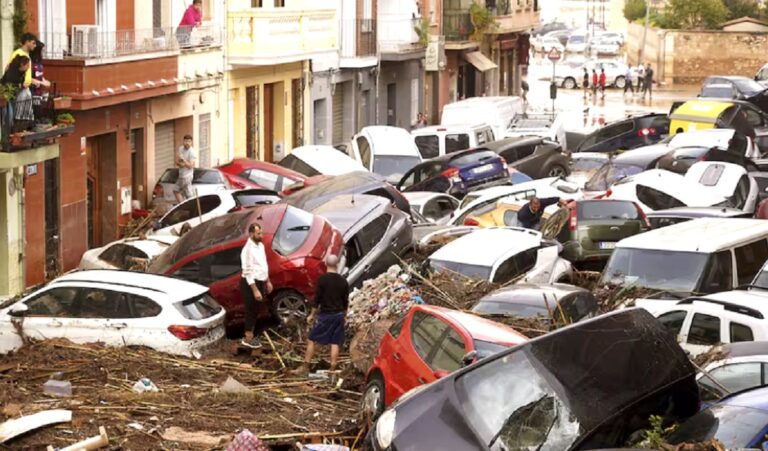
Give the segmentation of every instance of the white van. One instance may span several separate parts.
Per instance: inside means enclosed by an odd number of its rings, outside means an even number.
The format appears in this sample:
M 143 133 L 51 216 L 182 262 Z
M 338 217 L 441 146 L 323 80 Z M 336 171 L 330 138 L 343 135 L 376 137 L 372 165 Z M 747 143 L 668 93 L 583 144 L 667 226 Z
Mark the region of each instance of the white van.
M 405 129 L 389 126 L 367 126 L 354 136 L 348 150 L 350 157 L 358 161 L 367 169 L 384 177 L 390 183 L 398 183 L 404 174 L 413 167 L 422 162 L 422 157 L 410 133 Z
M 495 137 L 502 137 L 516 114 L 524 112 L 523 103 L 521 97 L 511 96 L 499 96 L 495 97 L 475 97 L 445 105 L 442 112 L 441 125 L 446 126 L 484 123 L 490 125 L 493 130 Z
M 454 152 L 480 146 L 495 140 L 493 131 L 490 126 L 483 124 L 471 126 L 460 125 L 450 126 L 433 126 L 412 130 L 411 134 L 414 138 L 415 143 L 423 159 L 429 159 L 448 154 Z
M 673 300 L 679 301 L 692 293 L 707 294 L 731 290 L 735 287 L 751 283 L 754 278 L 768 258 L 768 221 L 752 219 L 722 218 L 700 218 L 653 230 L 624 239 L 615 244 L 615 249 L 603 272 L 600 284 L 614 284 L 644 288 L 655 294 L 652 299 L 636 300 L 635 305 L 655 313 Z

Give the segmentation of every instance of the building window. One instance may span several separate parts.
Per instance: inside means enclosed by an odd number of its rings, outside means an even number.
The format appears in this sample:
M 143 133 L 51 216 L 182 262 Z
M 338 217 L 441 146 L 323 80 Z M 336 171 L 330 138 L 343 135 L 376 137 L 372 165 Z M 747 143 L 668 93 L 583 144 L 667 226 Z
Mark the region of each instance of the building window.
M 275 0 L 274 2 L 274 6 L 277 8 L 285 7 L 285 0 Z
M 263 4 L 262 0 L 251 0 L 251 4 L 252 8 L 260 8 L 264 5 Z

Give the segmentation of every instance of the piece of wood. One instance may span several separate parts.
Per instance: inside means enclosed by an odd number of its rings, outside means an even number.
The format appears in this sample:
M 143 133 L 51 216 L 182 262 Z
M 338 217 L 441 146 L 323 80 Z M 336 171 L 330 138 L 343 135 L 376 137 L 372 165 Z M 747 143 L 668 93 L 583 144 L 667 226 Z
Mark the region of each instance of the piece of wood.
M 98 449 L 103 447 L 109 445 L 109 439 L 106 430 L 103 426 L 99 426 L 99 435 L 91 437 L 75 444 L 59 449 L 59 451 L 89 451 Z M 49 446 L 47 451 L 54 451 L 54 447 Z
M 272 350 L 277 357 L 283 369 L 287 368 L 280 354 L 277 350 L 267 332 L 268 331 L 264 331 L 263 333 L 267 340 Z

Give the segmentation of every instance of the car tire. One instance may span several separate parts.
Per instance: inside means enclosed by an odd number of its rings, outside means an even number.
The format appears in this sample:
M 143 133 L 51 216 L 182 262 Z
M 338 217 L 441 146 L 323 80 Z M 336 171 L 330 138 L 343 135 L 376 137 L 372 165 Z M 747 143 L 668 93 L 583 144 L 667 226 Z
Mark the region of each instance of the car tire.
M 565 168 L 560 165 L 555 164 L 551 166 L 547 172 L 547 177 L 563 177 L 567 175 L 567 172 Z
M 567 77 L 563 82 L 563 87 L 567 89 L 572 89 L 576 88 L 576 81 L 575 79 L 571 77 Z
M 385 402 L 384 398 L 385 390 L 385 386 L 383 376 L 377 372 L 372 375 L 367 384 L 361 402 L 361 407 L 365 420 L 371 423 L 375 422 L 383 412 Z
M 299 293 L 293 290 L 283 290 L 276 295 L 273 300 L 275 310 L 283 323 L 287 322 L 289 319 L 297 317 L 302 318 L 306 318 L 308 314 L 308 306 L 305 297 Z
M 615 87 L 619 89 L 623 89 L 624 88 L 626 84 L 626 80 L 624 76 L 618 76 L 615 81 L 614 84 Z

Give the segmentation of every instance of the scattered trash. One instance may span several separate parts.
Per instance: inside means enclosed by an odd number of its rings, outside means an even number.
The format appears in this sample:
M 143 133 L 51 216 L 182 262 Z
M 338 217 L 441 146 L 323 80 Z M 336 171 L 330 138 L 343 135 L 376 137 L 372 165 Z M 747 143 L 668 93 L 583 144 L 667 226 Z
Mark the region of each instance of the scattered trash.
M 109 445 L 109 440 L 105 429 L 102 425 L 99 429 L 99 435 L 91 437 L 75 444 L 60 449 L 57 451 L 82 451 L 95 450 L 103 447 Z M 49 446 L 46 451 L 54 451 L 55 447 Z
M 419 295 L 411 290 L 406 284 L 410 280 L 410 276 L 397 265 L 392 265 L 387 271 L 376 278 L 364 282 L 362 288 L 354 290 L 350 297 L 346 326 L 354 332 L 380 320 L 391 318 L 400 318 L 413 304 L 423 301 Z
M 243 384 L 238 381 L 230 376 L 226 380 L 221 386 L 219 390 L 221 393 L 240 394 L 250 393 L 252 391 Z
M 161 438 L 165 440 L 183 443 L 197 444 L 211 447 L 215 447 L 219 446 L 231 438 L 229 435 L 220 435 L 216 436 L 206 432 L 198 431 L 193 432 L 187 431 L 179 427 L 174 426 L 166 429 Z
M 66 397 L 72 397 L 72 387 L 70 382 L 51 378 L 44 385 L 44 393 L 55 396 Z
M 147 378 L 140 378 L 133 386 L 133 391 L 140 394 L 146 392 L 158 392 L 159 390 L 151 380 Z
M 350 451 L 350 448 L 345 446 L 340 445 L 328 444 L 302 444 L 298 443 L 297 446 L 300 451 Z
M 237 434 L 231 444 L 227 447 L 227 451 L 269 451 L 269 450 L 258 437 L 248 430 L 246 429 Z
M 140 430 L 144 430 L 144 426 L 139 423 L 134 422 L 132 423 L 127 424 L 127 427 L 137 430 L 142 431 Z
M 53 424 L 72 421 L 72 411 L 58 409 L 43 411 L 37 413 L 6 421 L 0 425 L 0 443 L 4 443 L 18 436 L 39 428 Z

